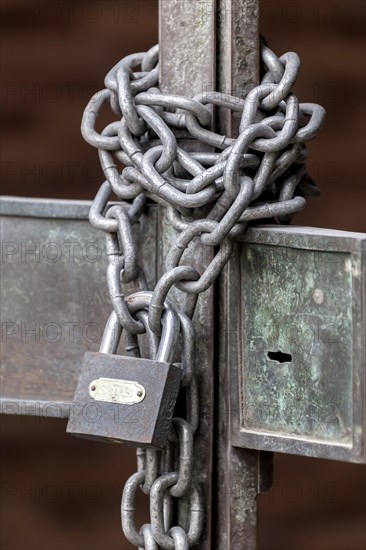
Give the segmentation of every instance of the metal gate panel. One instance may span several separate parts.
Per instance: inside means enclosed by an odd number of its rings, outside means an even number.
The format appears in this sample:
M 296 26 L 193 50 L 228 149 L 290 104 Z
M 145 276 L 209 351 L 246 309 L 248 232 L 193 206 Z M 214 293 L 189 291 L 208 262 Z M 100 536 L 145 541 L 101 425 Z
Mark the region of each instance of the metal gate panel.
M 105 324 L 111 311 L 111 307 L 106 284 L 106 259 L 103 234 L 91 226 L 87 218 L 91 202 L 2 197 L 1 206 L 1 407 L 2 413 L 65 417 L 69 416 L 75 389 L 85 351 L 97 351 Z M 141 258 L 152 286 L 156 277 L 156 257 L 157 209 L 153 206 L 142 216 L 140 224 L 135 226 L 135 237 L 139 243 Z
M 239 331 L 242 335 L 242 359 L 237 373 L 232 371 L 232 431 L 234 444 L 247 447 L 324 458 L 361 462 L 365 460 L 364 434 L 365 426 L 365 264 L 366 234 L 302 227 L 273 227 L 252 228 L 245 234 L 241 266 L 241 310 Z

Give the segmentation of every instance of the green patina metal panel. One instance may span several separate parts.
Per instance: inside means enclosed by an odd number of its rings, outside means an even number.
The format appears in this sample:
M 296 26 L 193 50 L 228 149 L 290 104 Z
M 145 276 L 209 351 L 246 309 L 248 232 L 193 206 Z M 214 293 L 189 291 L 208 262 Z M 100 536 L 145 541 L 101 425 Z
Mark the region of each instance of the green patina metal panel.
M 235 327 L 241 360 L 238 366 L 231 364 L 231 429 L 234 446 L 358 462 L 365 462 L 365 333 L 365 263 L 366 235 L 325 229 L 294 227 L 267 226 L 248 229 L 241 252 L 240 324 Z
M 245 407 L 242 416 L 245 427 L 274 432 L 281 432 L 329 441 L 351 442 L 352 414 L 352 276 L 348 268 L 351 261 L 350 254 L 289 249 L 264 245 L 250 244 L 246 246 L 243 279 L 246 291 L 243 295 L 245 326 L 244 343 L 247 360 L 244 365 L 242 392 Z

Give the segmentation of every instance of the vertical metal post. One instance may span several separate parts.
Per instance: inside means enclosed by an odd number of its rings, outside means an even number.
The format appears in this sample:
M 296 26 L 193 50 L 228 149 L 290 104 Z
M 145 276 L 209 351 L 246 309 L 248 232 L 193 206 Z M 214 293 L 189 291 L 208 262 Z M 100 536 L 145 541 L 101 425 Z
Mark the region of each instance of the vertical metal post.
M 240 251 L 237 247 L 233 258 L 221 280 L 218 296 L 219 306 L 214 316 L 212 288 L 200 297 L 195 317 L 195 325 L 198 345 L 196 366 L 200 384 L 201 410 L 201 424 L 196 440 L 196 468 L 198 480 L 203 488 L 206 513 L 205 530 L 200 549 L 238 550 L 244 549 L 249 550 L 255 548 L 256 520 L 256 499 L 258 491 L 258 452 L 232 448 L 230 438 L 229 411 L 229 366 L 231 361 L 238 361 L 240 354 L 240 312 L 237 298 L 240 280 L 239 273 Z M 161 53 L 160 58 L 160 84 L 164 92 L 185 94 L 191 96 L 203 91 L 218 90 L 244 97 L 250 87 L 256 84 L 258 76 L 258 0 L 160 0 L 159 15 Z M 211 259 L 212 251 L 199 245 L 189 250 L 186 256 L 190 264 L 202 271 Z M 162 232 L 160 239 L 162 262 L 166 251 L 177 235 L 168 225 L 162 211 Z M 218 129 L 228 135 L 234 134 L 238 122 L 227 110 L 217 122 Z M 215 362 L 217 373 L 213 371 L 214 325 L 217 330 L 215 337 L 218 355 Z
M 252 550 L 256 547 L 257 513 L 257 496 L 259 491 L 260 467 L 260 455 L 258 451 L 237 448 L 232 446 L 230 422 L 231 418 L 230 384 L 236 382 L 230 379 L 230 370 L 235 362 L 240 368 L 242 333 L 245 329 L 241 320 L 239 295 L 246 290 L 240 287 L 240 265 L 242 261 L 240 246 L 236 246 L 233 256 L 221 277 L 217 294 L 217 299 L 219 303 L 217 379 L 215 390 L 217 416 L 215 420 L 216 436 L 214 461 L 216 469 L 214 492 L 215 496 L 214 509 L 214 523 L 217 527 L 215 535 L 217 549 Z M 218 90 L 243 98 L 258 81 L 259 57 L 258 0 L 218 0 Z M 230 111 L 225 111 L 218 122 L 220 133 L 234 136 L 237 130 L 239 121 Z
M 216 18 L 215 5 L 217 0 L 160 0 L 159 10 L 160 72 L 160 85 L 163 92 L 184 94 L 191 97 L 204 90 L 213 91 L 216 85 L 216 33 L 215 28 Z M 212 501 L 213 437 L 214 430 L 213 421 L 213 330 L 214 324 L 213 301 L 213 289 L 209 289 L 199 297 L 194 318 L 196 338 L 196 352 L 195 371 L 198 379 L 200 402 L 200 426 L 195 438 L 195 477 L 203 492 L 205 511 L 204 530 L 199 549 L 210 550 L 216 546 L 212 536 L 212 523 L 211 519 Z M 188 264 L 202 272 L 212 259 L 213 253 L 212 248 L 193 243 L 184 254 Z M 167 223 L 165 209 L 159 209 L 161 218 L 159 242 L 161 250 L 159 272 L 163 265 L 165 256 L 177 236 L 177 232 Z M 197 148 L 197 143 L 193 140 L 184 140 L 183 147 L 188 149 Z

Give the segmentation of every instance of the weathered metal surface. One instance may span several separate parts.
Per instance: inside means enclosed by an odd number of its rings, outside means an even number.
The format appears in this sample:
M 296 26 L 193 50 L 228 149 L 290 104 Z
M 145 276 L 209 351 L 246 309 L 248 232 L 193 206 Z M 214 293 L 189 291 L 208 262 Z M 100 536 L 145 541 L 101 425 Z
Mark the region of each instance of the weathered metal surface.
M 50 219 L 54 218 L 58 219 L 87 220 L 89 211 L 92 201 L 56 199 L 50 199 L 9 196 L 0 196 L 0 215 L 5 216 L 11 216 L 29 218 L 29 217 L 46 218 Z
M 359 462 L 365 462 L 365 331 L 365 282 L 366 234 L 362 234 L 303 227 L 268 227 L 249 230 L 246 235 L 241 264 L 241 293 L 242 297 L 240 326 L 243 357 L 240 365 L 232 370 L 232 435 L 234 443 L 241 446 L 322 458 Z
M 160 0 L 159 10 L 160 74 L 159 84 L 164 92 L 184 94 L 191 97 L 203 91 L 214 91 L 216 81 L 216 59 L 215 0 L 200 1 L 194 0 Z M 200 486 L 205 504 L 203 533 L 198 547 L 202 550 L 211 550 L 214 544 L 212 537 L 211 503 L 213 496 L 212 488 L 213 450 L 213 357 L 214 327 L 213 292 L 212 287 L 199 297 L 194 317 L 194 325 L 196 337 L 195 348 L 195 370 L 199 386 L 200 409 L 199 414 L 199 427 L 194 440 L 194 465 L 193 480 Z M 165 209 L 159 209 L 160 222 L 159 243 L 159 274 L 163 272 L 166 255 L 179 234 L 169 223 Z M 213 252 L 212 247 L 204 247 L 199 243 L 192 243 L 184 256 L 188 264 L 202 272 L 212 260 Z M 190 140 L 181 140 L 179 145 L 188 150 L 197 150 L 197 144 Z M 178 291 L 170 293 L 178 300 L 182 298 L 182 294 Z
M 220 92 L 230 94 L 243 99 L 248 93 L 259 81 L 259 5 L 258 0 L 218 0 L 217 8 L 218 25 L 217 30 L 218 52 L 218 88 Z M 240 119 L 239 113 L 227 111 L 220 116 L 219 126 L 229 136 L 237 135 Z
M 240 310 L 238 302 L 238 282 L 240 274 L 240 250 L 238 245 L 220 280 L 219 294 L 221 298 L 219 306 L 219 323 L 220 328 L 219 345 L 219 369 L 217 382 L 216 409 L 217 418 L 216 431 L 216 452 L 215 463 L 216 467 L 215 508 L 217 514 L 215 519 L 217 548 L 221 549 L 230 548 L 237 550 L 244 548 L 252 549 L 256 548 L 257 513 L 257 499 L 259 480 L 259 467 L 260 453 L 256 451 L 234 447 L 232 440 L 230 427 L 232 419 L 230 396 L 230 371 L 240 364 L 240 346 L 241 332 L 238 328 L 240 320 Z
M 105 323 L 112 308 L 109 299 L 105 281 L 106 261 L 103 234 L 91 227 L 87 219 L 90 203 L 82 201 L 56 201 L 3 197 L 1 203 L 1 324 L 1 411 L 10 414 L 24 414 L 63 417 L 68 416 L 82 362 L 83 352 L 98 350 Z M 152 207 L 140 220 L 143 239 L 139 238 L 138 226 L 135 232 L 150 284 L 154 282 L 156 275 L 156 208 Z
M 239 444 L 311 455 L 315 453 L 344 460 L 362 460 L 363 452 L 361 439 L 364 414 L 364 354 L 364 253 L 365 235 L 327 230 L 278 226 L 251 229 L 247 232 L 242 263 L 243 313 L 248 329 L 246 375 L 242 404 L 244 428 Z M 103 282 L 105 263 L 98 261 L 84 247 L 90 243 L 103 249 L 103 243 L 85 221 L 71 219 L 87 213 L 89 203 L 69 202 L 57 214 L 61 219 L 29 217 L 18 223 L 17 214 L 24 214 L 19 201 L 3 199 L 2 206 L 11 215 L 2 217 L 2 406 L 4 412 L 38 414 L 44 406 L 44 414 L 68 416 L 67 404 L 71 401 L 83 350 L 97 348 L 108 310 Z M 276 363 L 265 356 L 264 350 L 274 352 L 280 351 L 292 354 L 292 363 Z M 260 380 L 254 377 L 253 364 L 258 361 L 266 365 L 267 374 L 258 373 Z M 235 334 L 228 326 L 227 337 L 235 340 L 230 344 L 231 356 L 238 347 Z M 270 384 L 271 377 L 278 377 L 277 391 L 261 391 Z M 289 427 L 294 439 L 272 434 Z M 86 264 L 88 268 L 88 293 L 82 292 Z M 42 216 L 43 201 L 33 201 L 35 212 Z M 286 414 L 279 411 L 278 405 L 286 398 Z M 230 315 L 235 313 L 237 289 L 236 289 Z M 261 334 L 258 347 L 254 345 L 258 330 Z M 81 328 L 95 331 L 86 337 Z M 295 362 L 308 367 L 299 371 Z M 264 299 L 269 289 L 272 293 L 269 300 Z M 314 357 L 320 359 L 317 365 L 311 364 Z
M 215 497 L 214 506 L 215 514 L 214 518 L 216 549 L 251 550 L 256 549 L 257 515 L 257 494 L 260 489 L 268 488 L 270 481 L 267 464 L 263 464 L 263 478 L 267 481 L 260 487 L 260 452 L 234 447 L 231 436 L 230 370 L 239 367 L 241 353 L 240 346 L 241 332 L 238 328 L 240 321 L 239 289 L 241 256 L 240 246 L 236 245 L 232 257 L 221 276 L 217 297 L 219 301 L 218 313 L 219 313 L 217 346 L 218 350 L 218 373 L 216 383 L 215 467 L 216 471 L 214 491 Z M 219 91 L 229 93 L 242 97 L 258 82 L 259 55 L 258 0 L 219 0 L 218 5 L 219 18 L 218 33 L 218 59 Z M 235 114 L 225 113 L 218 121 L 220 132 L 234 136 L 239 124 Z
M 182 95 L 192 97 L 201 92 L 214 90 L 216 79 L 215 71 L 216 61 L 216 53 L 215 49 L 216 39 L 215 25 L 216 17 L 216 0 L 159 0 L 159 43 L 161 47 L 160 54 L 160 74 L 159 83 L 163 92 Z

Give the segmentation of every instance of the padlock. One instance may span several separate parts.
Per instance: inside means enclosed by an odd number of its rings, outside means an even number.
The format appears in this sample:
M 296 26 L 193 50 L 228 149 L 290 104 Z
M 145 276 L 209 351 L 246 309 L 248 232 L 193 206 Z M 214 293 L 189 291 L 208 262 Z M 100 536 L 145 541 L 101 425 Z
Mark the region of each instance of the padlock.
M 99 352 L 87 352 L 84 356 L 81 373 L 77 386 L 66 432 L 85 438 L 123 443 L 134 446 L 162 448 L 166 443 L 180 384 L 182 373 L 180 366 L 169 363 L 171 359 L 179 329 L 179 319 L 173 308 L 165 307 L 162 318 L 162 334 L 157 355 L 154 359 L 146 359 L 116 355 L 122 329 L 114 312 L 110 316 L 105 329 Z M 132 312 L 147 306 L 152 297 L 150 292 L 141 292 L 128 297 L 127 301 Z

